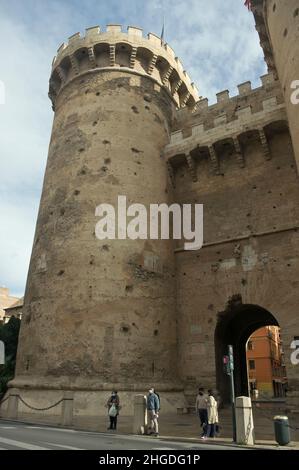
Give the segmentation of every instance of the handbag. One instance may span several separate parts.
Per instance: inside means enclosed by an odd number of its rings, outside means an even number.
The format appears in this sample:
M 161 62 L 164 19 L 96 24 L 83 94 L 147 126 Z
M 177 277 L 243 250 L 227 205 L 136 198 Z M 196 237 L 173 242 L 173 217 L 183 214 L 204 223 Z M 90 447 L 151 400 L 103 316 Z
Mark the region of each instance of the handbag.
M 116 404 L 112 404 L 110 408 L 109 409 L 108 413 L 110 417 L 116 417 L 118 413 L 118 411 L 115 405 Z

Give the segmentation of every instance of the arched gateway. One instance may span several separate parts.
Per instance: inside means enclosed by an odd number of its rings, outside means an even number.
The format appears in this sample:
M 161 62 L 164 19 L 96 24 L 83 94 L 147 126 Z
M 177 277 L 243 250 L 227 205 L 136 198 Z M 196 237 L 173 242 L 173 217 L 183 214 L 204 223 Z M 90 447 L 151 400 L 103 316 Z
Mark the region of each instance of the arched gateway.
M 278 322 L 272 314 L 261 306 L 250 304 L 243 304 L 240 296 L 233 296 L 229 302 L 225 311 L 219 314 L 219 318 L 215 330 L 215 352 L 217 388 L 224 403 L 229 402 L 229 378 L 225 373 L 223 369 L 223 356 L 227 354 L 227 346 L 232 344 L 234 351 L 234 360 L 235 368 L 234 372 L 235 384 L 235 391 L 237 396 L 249 396 L 248 379 L 246 352 L 246 344 L 250 336 L 258 329 L 264 326 L 279 326 Z

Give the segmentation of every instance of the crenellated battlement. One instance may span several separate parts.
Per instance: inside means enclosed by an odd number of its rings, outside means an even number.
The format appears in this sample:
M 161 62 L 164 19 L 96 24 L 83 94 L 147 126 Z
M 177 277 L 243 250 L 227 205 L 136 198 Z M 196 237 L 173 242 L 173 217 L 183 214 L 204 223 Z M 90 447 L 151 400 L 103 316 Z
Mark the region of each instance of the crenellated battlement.
M 217 93 L 217 103 L 210 105 L 208 98 L 204 98 L 198 101 L 192 113 L 188 110 L 182 109 L 177 111 L 176 118 L 171 136 L 171 143 L 175 143 L 182 139 L 232 123 L 236 125 L 241 124 L 256 118 L 256 114 L 272 111 L 278 109 L 284 103 L 280 84 L 278 80 L 275 80 L 273 74 L 268 74 L 261 77 L 262 86 L 253 89 L 250 80 L 238 85 L 238 95 L 230 97 L 229 90 L 225 90 Z
M 196 104 L 191 114 L 186 110 L 182 109 L 177 111 L 177 120 L 174 126 L 174 130 L 181 130 L 186 126 L 190 126 L 190 122 L 197 121 L 199 117 L 205 121 L 205 127 L 209 128 L 234 120 L 243 115 L 255 113 L 261 110 L 263 107 L 267 108 L 272 107 L 283 102 L 283 97 L 280 84 L 271 72 L 260 77 L 261 82 L 261 86 L 253 89 L 250 81 L 237 85 L 238 91 L 238 95 L 230 96 L 229 90 L 223 90 L 216 94 L 216 103 L 209 105 L 209 98 L 201 98 Z
M 231 153 L 235 153 L 240 167 L 244 167 L 246 163 L 243 154 L 242 147 L 252 138 L 259 140 L 262 146 L 266 161 L 271 158 L 267 137 L 272 128 L 285 127 L 287 122 L 285 106 L 279 81 L 275 79 L 273 74 L 268 74 L 261 77 L 262 86 L 253 90 L 250 81 L 238 85 L 238 95 L 230 97 L 228 89 L 217 94 L 217 103 L 209 105 L 208 99 L 202 99 L 198 102 L 194 111 L 184 110 L 178 110 L 172 132 L 170 136 L 170 142 L 165 149 L 165 157 L 171 166 L 176 166 L 177 162 L 186 163 L 190 170 L 193 181 L 196 181 L 195 160 L 201 159 L 200 155 L 208 155 L 210 160 L 213 172 L 219 175 L 219 155 L 223 155 L 223 149 L 230 149 Z
M 121 25 L 107 25 L 106 31 L 101 31 L 99 26 L 87 28 L 83 37 L 79 32 L 69 38 L 68 43 L 63 43 L 59 48 L 53 60 L 49 95 L 53 103 L 60 90 L 73 78 L 89 71 L 109 68 L 114 69 L 129 70 L 139 74 L 149 76 L 169 91 L 179 108 L 188 106 L 192 110 L 199 98 L 197 89 L 184 68 L 181 62 L 171 47 L 162 41 L 156 34 L 149 33 L 145 39 L 142 29 L 128 25 L 127 32 L 123 32 Z

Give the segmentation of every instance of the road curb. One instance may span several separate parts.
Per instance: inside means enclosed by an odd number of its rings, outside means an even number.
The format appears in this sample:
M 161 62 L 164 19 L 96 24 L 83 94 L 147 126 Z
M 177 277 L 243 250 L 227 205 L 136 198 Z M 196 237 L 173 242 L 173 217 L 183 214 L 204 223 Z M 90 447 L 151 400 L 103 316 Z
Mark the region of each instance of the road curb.
M 216 445 L 235 448 L 241 448 L 249 450 L 299 450 L 295 443 L 288 446 L 281 446 L 273 444 L 256 444 L 253 446 L 238 444 L 232 442 L 228 442 L 215 438 L 212 440 L 202 440 L 199 438 L 192 438 L 177 436 L 165 436 L 161 435 L 155 439 L 157 440 L 178 442 L 194 443 L 196 445 L 202 444 L 209 445 Z M 103 431 L 92 430 L 74 427 L 72 426 L 63 426 L 58 424 L 40 423 L 42 422 L 28 421 L 18 420 L 0 417 L 0 421 L 19 424 L 23 424 L 37 426 L 41 426 L 51 428 L 58 428 L 68 430 L 72 430 L 76 431 L 93 433 L 98 434 L 110 434 Z M 145 439 L 152 436 L 142 435 L 138 435 L 131 433 L 123 433 L 119 432 L 112 435 L 117 435 L 130 437 L 142 437 Z

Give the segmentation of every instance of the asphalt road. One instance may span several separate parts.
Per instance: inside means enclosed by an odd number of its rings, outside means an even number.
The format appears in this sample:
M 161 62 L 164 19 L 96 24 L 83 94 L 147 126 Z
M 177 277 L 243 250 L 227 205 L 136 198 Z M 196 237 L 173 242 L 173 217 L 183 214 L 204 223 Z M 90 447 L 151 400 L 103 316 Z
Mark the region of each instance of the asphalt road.
M 130 436 L 117 434 L 113 432 L 101 433 L 89 432 L 45 426 L 33 425 L 23 423 L 0 420 L 0 450 L 182 450 L 187 449 L 202 450 L 206 449 L 215 450 L 236 449 L 241 450 L 239 448 L 214 444 L 208 444 L 199 442 L 198 444 L 166 440 L 144 436 Z

